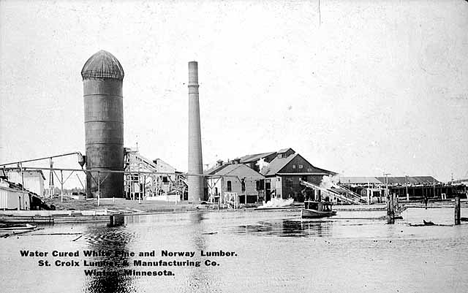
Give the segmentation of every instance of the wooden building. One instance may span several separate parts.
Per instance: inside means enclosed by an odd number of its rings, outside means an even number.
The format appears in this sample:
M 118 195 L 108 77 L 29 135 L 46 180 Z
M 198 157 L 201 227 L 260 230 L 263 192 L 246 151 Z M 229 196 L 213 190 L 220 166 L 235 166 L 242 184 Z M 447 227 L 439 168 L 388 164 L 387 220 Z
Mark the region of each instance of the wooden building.
M 249 155 L 246 155 L 235 160 L 239 160 L 239 163 L 246 165 L 252 169 L 258 172 L 261 170 L 262 164 L 267 164 L 271 162 L 272 160 L 276 158 L 277 154 L 277 152 L 268 152 L 264 153 L 261 153 Z
M 300 180 L 306 181 L 318 185 L 321 183 L 324 176 L 334 175 L 337 173 L 320 168 L 314 166 L 302 156 L 290 148 L 277 151 L 276 157 L 266 166 L 264 166 L 260 172 L 265 178 L 265 185 L 266 201 L 270 200 L 273 197 L 286 199 L 289 198 L 293 198 L 297 201 L 302 201 L 304 200 L 302 192 L 305 188 L 300 184 Z
M 138 151 L 127 148 L 125 150 L 125 193 L 127 199 L 155 199 L 157 196 L 159 200 L 166 199 L 170 196 L 174 197 L 174 201 L 184 200 L 187 187 L 185 180 L 181 173 L 176 171 L 176 169 L 161 159 L 150 160 L 140 155 Z
M 18 168 L 7 168 L 5 169 L 8 181 L 23 185 L 25 189 L 38 195 L 39 196 L 44 196 L 44 184 L 45 178 L 42 170 L 24 170 L 22 171 Z
M 225 163 L 218 161 L 218 164 L 214 167 L 204 172 L 206 176 L 206 182 L 208 193 L 208 199 L 211 201 L 216 201 L 220 200 L 222 202 L 226 200 L 227 196 L 232 197 L 236 201 L 242 203 L 254 203 L 262 200 L 263 196 L 263 182 L 264 176 L 247 166 L 239 162 L 239 160 L 234 160 L 233 162 Z

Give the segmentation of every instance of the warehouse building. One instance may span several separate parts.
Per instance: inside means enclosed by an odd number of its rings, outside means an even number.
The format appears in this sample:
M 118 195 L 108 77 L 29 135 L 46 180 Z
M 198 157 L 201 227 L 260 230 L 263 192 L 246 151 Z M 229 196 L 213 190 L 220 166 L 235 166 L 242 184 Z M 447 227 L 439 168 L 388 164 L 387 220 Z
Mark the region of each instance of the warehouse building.
M 206 184 L 208 195 L 210 201 L 225 203 L 229 201 L 237 203 L 253 203 L 262 201 L 264 197 L 264 193 L 263 182 L 264 176 L 246 165 L 240 163 L 240 160 L 235 160 L 232 162 L 223 164 L 225 163 L 219 160 L 216 166 L 204 172 L 206 176 Z
M 6 168 L 5 170 L 8 181 L 20 184 L 27 190 L 36 194 L 40 196 L 44 196 L 44 185 L 45 177 L 42 170 L 32 170 L 22 171 L 18 168 Z

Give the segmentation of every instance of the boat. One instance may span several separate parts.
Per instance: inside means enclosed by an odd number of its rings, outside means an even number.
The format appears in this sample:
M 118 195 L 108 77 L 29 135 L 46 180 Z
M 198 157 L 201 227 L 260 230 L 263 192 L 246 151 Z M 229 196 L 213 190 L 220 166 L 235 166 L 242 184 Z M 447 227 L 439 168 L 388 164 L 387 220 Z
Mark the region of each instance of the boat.
M 8 223 L 0 223 L 0 237 L 4 238 L 13 235 L 21 234 L 31 232 L 29 231 L 34 231 L 37 227 L 33 225 L 27 224 L 20 224 L 14 223 L 16 224 Z
M 7 224 L 1 224 L 0 227 L 0 231 L 20 231 L 29 230 L 33 230 L 37 227 L 36 226 L 28 224 L 13 224 L 15 225 Z
M 336 215 L 337 212 L 332 210 L 332 203 L 330 202 L 306 201 L 303 203 L 305 204 L 305 208 L 301 210 L 301 217 L 304 218 L 315 218 L 330 217 Z

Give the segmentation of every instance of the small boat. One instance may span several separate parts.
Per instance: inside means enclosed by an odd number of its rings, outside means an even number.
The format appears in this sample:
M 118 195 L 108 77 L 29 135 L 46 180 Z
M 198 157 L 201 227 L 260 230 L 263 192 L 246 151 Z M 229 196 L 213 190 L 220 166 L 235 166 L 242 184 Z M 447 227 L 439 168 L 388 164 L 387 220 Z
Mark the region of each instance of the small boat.
M 29 230 L 33 230 L 37 227 L 36 226 L 28 224 L 1 224 L 0 227 L 0 231 L 20 231 Z
M 304 218 L 315 218 L 330 217 L 336 215 L 336 211 L 332 211 L 332 204 L 333 203 L 329 202 L 306 201 L 305 202 L 305 208 L 301 210 L 301 217 Z
M 27 224 L 22 224 L 14 223 L 16 224 L 8 223 L 0 223 L 0 237 L 4 238 L 13 235 L 21 234 L 31 232 L 29 231 L 34 231 L 37 227 L 33 225 Z

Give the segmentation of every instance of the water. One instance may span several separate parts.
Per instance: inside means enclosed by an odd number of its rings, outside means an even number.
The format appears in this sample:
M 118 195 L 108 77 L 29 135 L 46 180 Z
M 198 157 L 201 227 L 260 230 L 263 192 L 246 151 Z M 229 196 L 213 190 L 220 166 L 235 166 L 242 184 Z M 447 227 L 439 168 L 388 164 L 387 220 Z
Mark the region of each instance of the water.
M 468 287 L 468 224 L 453 226 L 453 209 L 409 209 L 403 213 L 403 219 L 390 226 L 380 218 L 385 212 L 351 212 L 339 211 L 335 218 L 316 220 L 301 220 L 298 212 L 273 212 L 269 211 L 221 212 L 151 215 L 126 218 L 126 225 L 122 227 L 108 227 L 104 224 L 83 224 L 46 226 L 41 230 L 29 234 L 1 239 L 0 265 L 2 280 L 2 292 L 61 292 L 65 289 L 70 292 L 465 292 Z M 165 267 L 135 267 L 134 261 L 190 261 L 201 266 Z M 173 276 L 143 276 L 123 275 L 123 269 L 142 271 L 172 272 Z M 195 257 L 161 257 L 161 250 L 195 252 Z M 21 257 L 20 250 L 49 252 L 46 257 Z M 112 253 L 111 256 L 84 257 L 84 250 Z M 201 252 L 233 252 L 235 256 L 200 256 Z M 86 276 L 84 270 L 93 268 L 108 274 L 99 276 Z M 78 257 L 71 256 L 51 257 L 52 251 L 79 253 Z M 84 267 L 84 262 L 105 261 L 102 267 Z M 423 219 L 443 226 L 412 226 L 409 224 L 422 224 Z M 56 266 L 56 261 L 63 261 L 80 266 Z M 139 252 L 154 252 L 155 256 L 138 256 Z M 38 266 L 40 260 L 49 261 L 51 266 Z M 204 264 L 207 260 L 220 264 L 213 266 Z M 462 215 L 466 215 L 468 210 L 462 210 Z M 116 252 L 123 253 L 115 257 Z

